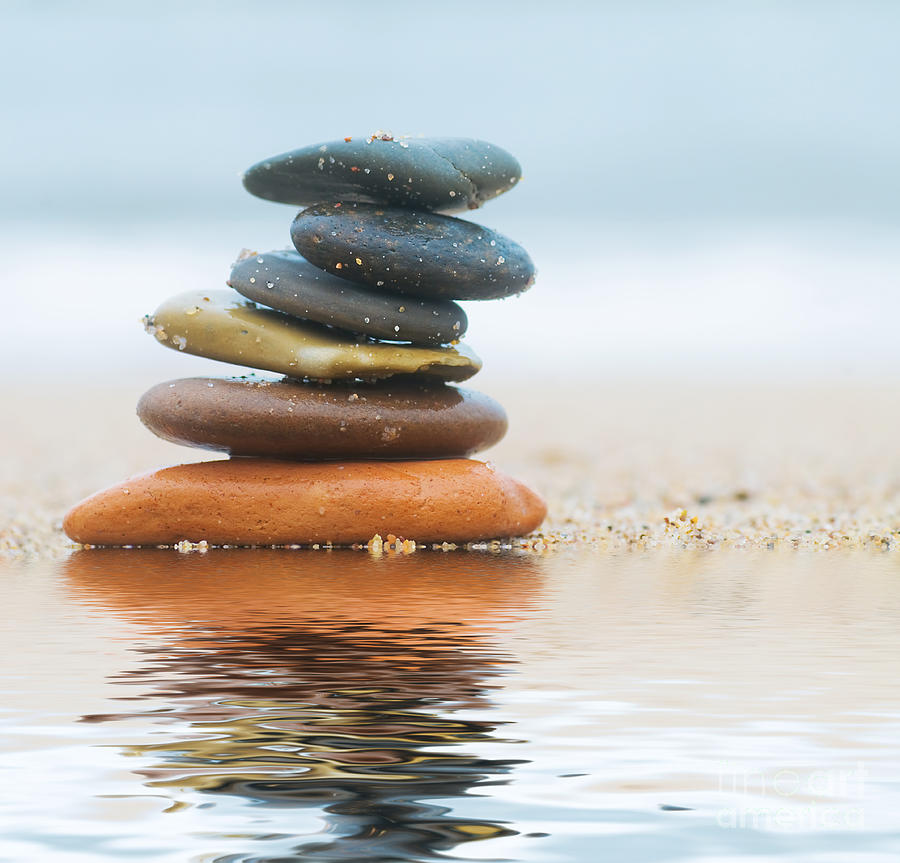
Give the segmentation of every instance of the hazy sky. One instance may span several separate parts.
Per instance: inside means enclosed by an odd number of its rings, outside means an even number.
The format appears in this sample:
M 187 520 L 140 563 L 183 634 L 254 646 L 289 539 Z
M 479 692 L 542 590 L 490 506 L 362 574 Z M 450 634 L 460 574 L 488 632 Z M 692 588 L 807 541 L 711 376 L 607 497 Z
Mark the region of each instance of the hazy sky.
M 140 330 L 138 320 L 172 293 L 222 286 L 238 250 L 284 247 L 295 208 L 260 201 L 243 191 L 238 175 L 254 161 L 301 145 L 385 128 L 399 134 L 480 136 L 512 151 L 524 164 L 524 182 L 470 217 L 507 234 L 527 247 L 540 271 L 535 289 L 507 303 L 468 303 L 470 345 L 485 359 L 486 374 L 524 374 L 525 367 L 551 375 L 717 374 L 740 368 L 754 375 L 900 374 L 898 274 L 900 270 L 900 113 L 898 107 L 900 2 L 867 0 L 623 0 L 619 2 L 220 2 L 45 2 L 2 1 L 4 134 L 0 138 L 0 253 L 8 265 L 12 315 L 17 324 L 0 345 L 5 366 L 58 372 L 60 356 L 71 370 L 144 370 L 148 378 L 223 371 L 217 364 L 162 350 Z
M 480 136 L 512 150 L 524 164 L 526 183 L 494 207 L 546 217 L 554 211 L 608 219 L 749 218 L 897 219 L 900 215 L 900 116 L 896 102 L 900 74 L 900 3 L 889 0 L 627 0 L 619 2 L 248 2 L 42 2 L 5 0 L 0 61 L 6 132 L 0 139 L 0 218 L 84 223 L 188 217 L 253 219 L 271 207 L 244 194 L 236 177 L 251 162 L 302 144 L 385 128 L 399 133 Z

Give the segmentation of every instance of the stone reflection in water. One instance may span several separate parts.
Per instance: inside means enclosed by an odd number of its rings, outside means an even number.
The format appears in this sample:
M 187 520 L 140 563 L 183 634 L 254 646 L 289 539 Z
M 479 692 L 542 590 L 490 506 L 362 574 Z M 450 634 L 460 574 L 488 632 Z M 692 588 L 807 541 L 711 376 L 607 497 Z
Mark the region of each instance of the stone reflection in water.
M 363 553 L 300 554 L 273 550 L 234 551 L 185 556 L 165 551 L 92 550 L 75 553 L 64 565 L 68 583 L 80 600 L 140 624 L 145 661 L 121 680 L 151 687 L 141 698 L 142 711 L 84 717 L 98 723 L 146 715 L 166 703 L 158 721 L 189 723 L 190 733 L 163 743 L 130 747 L 130 752 L 155 758 L 154 768 L 144 773 L 151 787 L 239 796 L 268 806 L 321 807 L 327 820 L 324 834 L 297 838 L 293 855 L 226 857 L 221 860 L 431 860 L 462 842 L 514 834 L 509 825 L 458 817 L 430 800 L 463 797 L 505 777 L 518 759 L 482 759 L 467 753 L 467 746 L 491 738 L 499 722 L 454 718 L 454 710 L 489 707 L 488 693 L 510 660 L 492 648 L 490 635 L 499 623 L 527 610 L 540 588 L 539 563 L 532 558 L 430 553 L 376 560 Z

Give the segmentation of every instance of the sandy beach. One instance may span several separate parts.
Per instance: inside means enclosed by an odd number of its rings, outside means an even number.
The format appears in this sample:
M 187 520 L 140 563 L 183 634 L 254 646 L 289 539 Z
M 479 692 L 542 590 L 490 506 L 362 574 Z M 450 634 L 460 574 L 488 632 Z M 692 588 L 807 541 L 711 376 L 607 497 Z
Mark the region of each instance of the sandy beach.
M 894 443 L 900 393 L 896 387 L 845 383 L 761 385 L 738 383 L 649 382 L 560 384 L 515 382 L 486 376 L 482 389 L 503 402 L 511 420 L 507 438 L 482 456 L 535 487 L 548 500 L 549 516 L 540 532 L 513 544 L 537 552 L 574 544 L 612 550 L 740 547 L 832 550 L 837 548 L 900 549 L 900 455 Z M 62 381 L 7 389 L 8 414 L 3 430 L 2 517 L 0 555 L 15 558 L 53 558 L 68 555 L 72 547 L 59 528 L 64 511 L 82 497 L 133 474 L 215 455 L 166 443 L 144 430 L 133 411 L 145 381 L 105 388 Z

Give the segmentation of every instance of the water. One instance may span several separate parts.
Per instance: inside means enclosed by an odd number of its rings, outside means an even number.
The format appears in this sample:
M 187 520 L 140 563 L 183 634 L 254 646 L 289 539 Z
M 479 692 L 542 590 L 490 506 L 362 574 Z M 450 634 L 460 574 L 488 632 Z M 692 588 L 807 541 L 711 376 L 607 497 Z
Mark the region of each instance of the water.
M 330 861 L 513 860 L 517 861 L 894 860 L 900 852 L 900 701 L 896 681 L 900 628 L 900 565 L 891 556 L 771 554 L 598 555 L 573 551 L 542 558 L 430 552 L 378 559 L 352 552 L 216 551 L 205 553 L 82 551 L 57 564 L 6 564 L 2 571 L 3 629 L 2 795 L 0 857 L 5 860 Z

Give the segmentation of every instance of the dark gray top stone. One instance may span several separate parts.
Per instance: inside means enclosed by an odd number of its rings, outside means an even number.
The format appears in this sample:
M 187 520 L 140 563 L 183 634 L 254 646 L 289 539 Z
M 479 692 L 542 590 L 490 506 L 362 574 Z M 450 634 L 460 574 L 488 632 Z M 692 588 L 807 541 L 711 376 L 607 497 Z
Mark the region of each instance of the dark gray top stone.
M 228 283 L 242 295 L 261 304 L 299 318 L 382 339 L 427 345 L 446 344 L 462 336 L 467 326 L 467 318 L 462 308 L 453 302 L 422 300 L 354 284 L 323 271 L 291 249 L 250 256 L 235 263 Z
M 533 284 L 535 273 L 534 266 L 525 249 L 503 235 L 468 221 L 424 211 L 365 204 L 336 203 L 313 206 L 301 212 L 292 223 L 291 234 L 295 248 L 312 264 L 345 279 L 404 294 L 432 299 L 481 300 L 500 298 L 522 292 Z
M 504 150 L 484 141 L 460 138 L 422 138 L 394 139 L 355 137 L 305 147 L 261 161 L 247 170 L 243 178 L 244 187 L 254 195 L 271 201 L 306 206 L 325 201 L 382 203 L 445 212 L 473 209 L 513 187 L 522 176 L 518 160 Z

